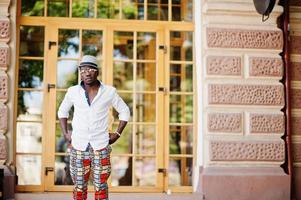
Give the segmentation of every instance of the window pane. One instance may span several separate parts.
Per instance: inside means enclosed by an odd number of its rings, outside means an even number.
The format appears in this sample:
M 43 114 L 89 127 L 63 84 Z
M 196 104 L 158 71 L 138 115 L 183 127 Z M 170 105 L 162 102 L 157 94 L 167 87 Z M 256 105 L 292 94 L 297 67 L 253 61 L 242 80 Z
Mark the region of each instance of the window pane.
M 59 40 L 58 55 L 59 57 L 68 58 L 79 58 L 79 30 L 72 30 L 64 29 L 60 29 L 59 32 Z
M 55 136 L 56 138 L 55 151 L 61 153 L 66 153 L 68 149 L 69 146 L 70 148 L 68 141 L 67 143 L 63 135 L 62 130 L 60 126 L 60 123 L 56 123 L 56 131 Z M 68 122 L 68 130 L 72 130 L 71 123 Z
M 192 32 L 171 32 L 170 35 L 171 40 L 170 41 L 170 56 L 171 60 L 192 61 L 193 57 L 193 47 Z
M 48 0 L 48 16 L 59 17 L 69 17 L 69 0 Z
M 148 20 L 158 20 L 159 18 L 159 12 L 158 5 L 154 6 L 148 6 L 147 16 Z
M 32 56 L 43 57 L 44 53 L 44 27 L 40 26 L 20 26 L 20 44 L 19 55 L 22 56 Z
M 192 123 L 193 121 L 193 96 L 191 95 L 170 95 L 170 122 L 173 123 Z
M 114 62 L 113 77 L 114 75 L 113 84 L 115 88 L 116 86 L 117 90 L 128 90 L 132 91 L 133 89 L 133 65 L 132 63 L 124 62 Z
M 137 37 L 137 59 L 145 59 L 152 60 L 156 59 L 156 33 L 148 33 L 138 32 Z
M 119 19 L 119 13 L 120 5 L 119 1 L 121 0 L 98 0 L 97 7 L 97 18 L 115 19 Z
M 121 136 L 118 140 L 117 142 L 112 145 L 112 153 L 115 154 L 128 154 L 132 153 L 132 134 L 133 132 L 132 127 L 133 126 L 128 124 L 123 131 Z M 116 129 L 117 131 L 117 125 L 114 125 L 112 129 L 112 131 L 113 133 Z
M 67 88 L 74 85 L 78 84 L 78 62 L 73 60 L 59 60 L 57 63 L 57 88 Z
M 139 18 L 137 17 L 138 11 L 138 6 L 135 2 L 135 0 L 122 0 L 122 18 L 125 19 L 135 19 Z M 143 14 L 144 16 L 144 10 L 140 10 L 141 8 L 140 6 L 139 12 L 139 16 L 142 16 L 142 12 Z
M 155 122 L 156 118 L 156 95 L 154 94 L 136 94 L 136 121 L 139 122 Z
M 171 158 L 169 161 L 169 168 L 168 172 L 169 184 L 171 186 L 192 186 L 192 170 L 193 172 L 192 158 Z
M 114 59 L 133 59 L 133 32 L 114 32 L 114 48 L 113 52 L 114 56 Z
M 83 55 L 92 55 L 96 57 L 98 58 L 96 59 L 102 59 L 102 44 L 103 40 L 102 35 L 102 31 L 90 30 L 83 30 L 82 35 L 82 49 Z
M 18 115 L 17 120 L 28 121 L 41 121 L 42 119 L 42 112 L 43 98 L 43 94 L 42 92 L 34 91 L 19 91 L 18 94 Z
M 29 0 L 31 1 L 26 0 L 22 0 L 21 3 L 21 15 L 24 16 L 44 16 L 44 0 Z
M 168 21 L 168 4 L 162 5 L 161 3 L 161 9 L 159 10 L 160 12 L 160 20 L 163 21 Z
M 187 21 L 191 22 L 193 17 L 193 0 L 172 0 L 172 21 Z
M 181 14 L 181 7 L 179 6 L 172 6 L 172 21 L 182 21 Z
M 114 186 L 131 186 L 132 184 L 132 157 L 118 156 L 119 157 L 112 156 L 111 159 L 112 166 L 111 179 L 111 185 Z
M 179 91 L 192 92 L 193 90 L 193 65 L 179 64 L 171 64 L 170 69 L 170 91 Z
M 133 94 L 131 93 L 118 93 L 120 96 L 124 101 L 126 103 L 130 110 L 130 117 L 129 121 L 132 121 L 133 111 Z M 118 114 L 115 110 L 114 108 L 113 111 L 113 116 L 115 121 L 119 121 Z
M 16 158 L 16 164 L 18 180 L 18 185 L 40 185 L 41 183 L 41 157 L 40 155 L 36 156 L 37 155 L 17 155 Z
M 136 90 L 139 91 L 155 91 L 156 89 L 156 63 L 137 63 L 137 79 L 135 84 L 136 86 Z
M 172 154 L 192 154 L 193 152 L 193 127 L 191 126 L 170 126 L 169 143 L 170 147 L 169 148 L 169 153 Z
M 65 96 L 66 92 L 62 92 L 58 91 L 56 94 L 56 119 L 58 120 L 57 112 L 58 112 L 59 107 Z M 69 112 L 69 117 L 68 119 L 72 120 L 71 119 L 73 118 L 74 108 L 75 107 L 72 107 Z
M 148 0 L 147 17 L 148 20 L 161 20 L 165 21 L 168 20 L 168 1 L 150 0 Z
M 73 182 L 70 173 L 70 166 L 69 168 L 70 161 L 69 156 L 56 156 L 55 159 L 55 185 L 73 185 Z
M 17 140 L 16 149 L 17 153 L 42 153 L 42 125 L 41 123 L 33 122 L 17 122 Z
M 155 158 L 137 158 L 135 161 L 135 186 L 155 186 L 155 185 L 157 181 L 156 176 L 156 162 Z
M 156 154 L 156 126 L 150 125 L 137 125 L 136 136 L 135 134 L 136 140 L 136 144 L 135 146 L 137 155 L 138 154 Z
M 90 18 L 93 18 L 94 16 L 94 0 L 72 0 L 72 17 Z
M 43 61 L 33 60 L 20 60 L 19 65 L 19 82 L 18 86 L 21 88 L 42 88 L 43 82 Z

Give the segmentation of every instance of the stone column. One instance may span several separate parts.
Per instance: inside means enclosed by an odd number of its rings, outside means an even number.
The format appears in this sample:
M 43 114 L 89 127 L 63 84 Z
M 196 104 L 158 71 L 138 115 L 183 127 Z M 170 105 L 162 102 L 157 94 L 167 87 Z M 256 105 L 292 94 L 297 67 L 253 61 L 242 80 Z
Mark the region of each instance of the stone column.
M 8 73 L 7 73 L 9 69 L 10 65 L 10 50 L 9 45 L 11 34 L 11 26 L 9 16 L 9 11 L 10 0 L 0 0 L 0 168 L 4 168 L 4 194 L 3 192 L 4 199 L 14 199 L 14 176 L 10 169 L 7 165 L 8 155 L 8 143 L 7 134 L 13 134 L 13 132 L 8 130 L 8 116 L 9 112 L 7 104 L 12 99 L 9 99 L 9 84 L 11 84 L 9 80 Z M 11 115 L 14 112 L 10 112 Z
M 261 15 L 257 14 L 252 0 L 204 0 L 202 5 L 203 9 L 203 59 L 202 91 L 203 101 L 203 128 L 202 132 L 204 144 L 204 164 L 201 174 L 201 189 L 204 199 L 216 200 L 251 199 L 280 200 L 289 199 L 290 191 L 290 185 L 289 176 L 285 174 L 281 166 L 285 160 L 285 143 L 281 138 L 285 132 L 284 113 L 280 110 L 285 106 L 284 86 L 280 81 L 283 76 L 283 62 L 280 55 L 283 47 L 283 33 L 277 26 L 277 18 L 283 13 L 283 8 L 277 5 L 267 21 L 263 22 Z
M 291 97 L 292 101 L 291 103 L 292 111 L 291 109 L 292 117 L 292 135 L 293 157 L 293 191 L 295 194 L 296 199 L 301 199 L 301 190 L 300 192 L 301 184 L 301 1 L 291 0 L 290 3 L 290 28 L 291 26 L 290 35 L 290 54 L 291 52 L 290 58 L 291 64 L 290 62 L 291 76 L 291 92 L 292 96 Z

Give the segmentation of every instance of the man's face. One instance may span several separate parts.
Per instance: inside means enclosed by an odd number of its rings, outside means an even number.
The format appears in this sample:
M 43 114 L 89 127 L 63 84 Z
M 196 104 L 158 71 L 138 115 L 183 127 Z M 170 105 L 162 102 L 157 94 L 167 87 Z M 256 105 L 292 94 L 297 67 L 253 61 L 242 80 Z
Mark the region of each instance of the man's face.
M 84 83 L 88 85 L 94 83 L 97 79 L 98 74 L 98 70 L 89 66 L 82 66 L 81 68 L 80 66 L 79 72 L 80 70 L 81 79 Z

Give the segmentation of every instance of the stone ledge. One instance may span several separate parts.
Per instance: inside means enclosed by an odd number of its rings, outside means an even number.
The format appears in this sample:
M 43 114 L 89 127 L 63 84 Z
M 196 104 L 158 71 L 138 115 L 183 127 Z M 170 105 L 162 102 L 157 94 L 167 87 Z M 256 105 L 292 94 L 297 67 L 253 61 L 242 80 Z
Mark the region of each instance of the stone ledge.
M 213 167 L 209 167 L 201 170 L 198 191 L 203 194 L 204 199 L 213 200 L 232 200 L 236 199 L 243 200 L 252 200 L 256 199 L 273 200 L 286 200 L 290 199 L 290 180 L 289 175 L 285 174 L 281 168 L 267 168 L 261 167 L 251 168 L 237 168 Z

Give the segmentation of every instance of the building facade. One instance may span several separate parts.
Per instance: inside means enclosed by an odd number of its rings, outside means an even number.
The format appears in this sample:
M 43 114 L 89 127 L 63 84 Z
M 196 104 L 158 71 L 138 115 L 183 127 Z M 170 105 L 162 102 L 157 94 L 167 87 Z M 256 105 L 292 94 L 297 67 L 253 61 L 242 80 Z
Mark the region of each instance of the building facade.
M 166 0 L 62 1 L 43 0 L 19 1 L 1 0 L 0 5 L 0 112 L 0 164 L 5 170 L 4 195 L 13 195 L 13 187 L 19 192 L 72 191 L 68 163 L 68 151 L 60 131 L 56 111 L 68 87 L 80 82 L 76 64 L 85 53 L 95 55 L 101 67 L 100 80 L 115 87 L 131 108 L 131 119 L 121 139 L 113 146 L 112 159 L 112 174 L 109 182 L 112 192 L 198 192 L 203 199 L 301 199 L 301 193 L 296 189 L 301 183 L 300 165 L 301 159 L 300 115 L 301 61 L 301 1 L 278 2 L 266 21 L 257 13 L 252 0 L 204 0 L 200 1 L 186 0 Z M 118 122 L 117 112 L 111 111 L 110 129 L 114 130 Z M 288 21 L 291 29 L 286 31 Z

